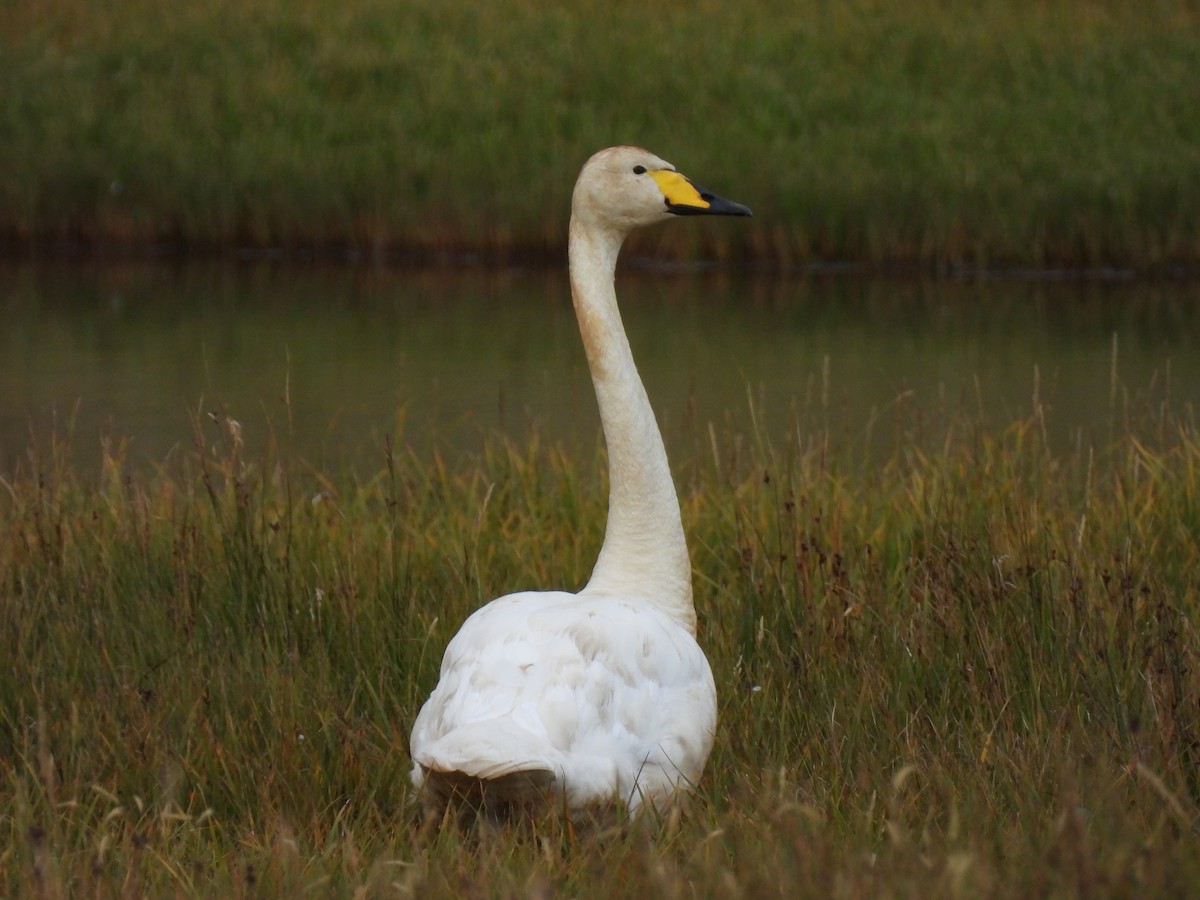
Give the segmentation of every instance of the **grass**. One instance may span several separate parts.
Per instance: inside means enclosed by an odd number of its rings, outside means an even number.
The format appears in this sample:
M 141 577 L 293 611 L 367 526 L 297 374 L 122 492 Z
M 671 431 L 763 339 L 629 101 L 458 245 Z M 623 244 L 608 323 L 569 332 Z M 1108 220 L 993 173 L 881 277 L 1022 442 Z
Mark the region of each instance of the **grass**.
M 1200 263 L 1200 125 L 1192 87 L 1200 70 L 1200 14 L 1183 0 L 1134 5 L 1117 0 L 971 3 L 954 0 L 704 4 L 583 3 L 567 8 L 534 0 L 506 0 L 491 4 L 307 0 L 245 4 L 208 0 L 179 8 L 145 0 L 105 5 L 52 0 L 39 4 L 6 2 L 0 22 L 0 139 L 7 160 L 0 175 L 0 237 L 10 250 L 61 244 L 185 251 L 243 246 L 385 258 L 559 253 L 571 185 L 582 161 L 599 146 L 641 142 L 757 212 L 753 228 L 663 232 L 659 252 L 733 256 L 793 265 L 828 259 L 925 266 L 1126 266 L 1161 269 Z
M 194 454 L 182 472 L 137 474 L 111 444 L 97 479 L 83 479 L 62 443 L 34 450 L 0 484 L 0 894 L 15 896 L 647 896 L 1195 896 L 1200 879 L 1200 603 L 1200 439 L 1189 409 L 1113 415 L 1111 441 L 1052 452 L 1040 413 L 997 430 L 932 408 L 901 415 L 889 455 L 813 426 L 801 409 L 793 438 L 699 428 L 695 452 L 675 454 L 706 648 L 720 689 L 721 717 L 714 755 L 690 808 L 650 828 L 582 832 L 556 820 L 481 835 L 421 826 L 407 785 L 407 731 L 456 624 L 482 601 L 518 587 L 579 585 L 587 576 L 602 534 L 605 494 L 600 458 L 575 458 L 537 440 L 491 439 L 482 455 L 458 460 L 382 447 L 380 471 L 363 481 L 305 468 L 272 444 L 251 453 L 256 426 L 216 416 L 197 424 Z

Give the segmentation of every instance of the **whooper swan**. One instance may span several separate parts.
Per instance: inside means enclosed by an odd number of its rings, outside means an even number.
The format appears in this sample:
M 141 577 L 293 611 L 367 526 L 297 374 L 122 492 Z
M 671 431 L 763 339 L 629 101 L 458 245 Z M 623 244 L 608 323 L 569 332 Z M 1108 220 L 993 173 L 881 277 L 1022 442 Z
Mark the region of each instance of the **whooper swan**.
M 590 580 L 580 592 L 519 592 L 491 601 L 469 617 L 446 647 L 438 683 L 415 721 L 411 737 L 412 781 L 433 810 L 450 804 L 494 815 L 541 808 L 547 803 L 574 810 L 624 805 L 631 813 L 647 803 L 660 808 L 675 794 L 697 784 L 712 746 L 717 713 L 715 684 L 707 659 L 697 642 L 690 565 L 675 491 L 662 439 L 624 332 L 613 284 L 618 252 L 629 230 L 677 215 L 750 215 L 749 209 L 698 188 L 665 161 L 641 148 L 617 147 L 598 152 L 584 164 L 574 189 L 569 234 L 570 285 L 608 449 L 610 489 L 606 535 Z

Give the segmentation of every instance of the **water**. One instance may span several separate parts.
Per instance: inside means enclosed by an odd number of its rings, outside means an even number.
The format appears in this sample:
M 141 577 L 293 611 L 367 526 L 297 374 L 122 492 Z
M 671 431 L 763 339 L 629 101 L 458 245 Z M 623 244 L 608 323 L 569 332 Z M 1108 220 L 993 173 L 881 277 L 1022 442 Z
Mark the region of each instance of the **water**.
M 370 473 L 382 464 L 385 442 L 411 445 L 415 452 L 474 452 L 495 431 L 521 440 L 534 428 L 544 439 L 590 450 L 599 438 L 596 413 L 563 271 L 469 269 L 420 271 L 257 265 L 0 265 L 0 472 L 8 472 L 57 435 L 82 467 L 97 464 L 102 440 L 125 443 L 128 464 L 151 467 L 192 454 L 194 429 L 211 429 L 210 411 L 238 419 L 251 452 L 272 441 L 292 456 L 324 471 Z M 1042 411 L 1055 442 L 1101 439 L 1118 415 L 1153 415 L 1165 403 L 1177 411 L 1200 401 L 1200 285 L 1185 282 L 1022 279 L 929 282 L 843 277 L 780 279 L 728 273 L 624 270 L 618 280 L 626 327 L 673 456 L 705 445 L 708 431 L 752 430 L 777 443 L 826 429 L 848 441 L 895 440 L 893 421 L 904 411 L 935 417 L 967 414 L 997 428 Z

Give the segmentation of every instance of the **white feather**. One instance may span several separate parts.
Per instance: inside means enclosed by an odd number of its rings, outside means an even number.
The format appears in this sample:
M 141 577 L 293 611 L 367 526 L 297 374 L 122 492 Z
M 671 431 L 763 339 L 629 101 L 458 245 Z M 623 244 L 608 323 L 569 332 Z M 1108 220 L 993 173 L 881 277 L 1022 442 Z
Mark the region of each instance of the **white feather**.
M 494 600 L 468 618 L 445 652 L 438 685 L 417 718 L 413 731 L 414 777 L 420 782 L 424 770 L 458 772 L 491 780 L 525 770 L 549 770 L 572 808 L 617 800 L 636 808 L 644 798 L 660 799 L 697 781 L 711 747 L 716 718 L 715 689 L 709 664 L 692 635 L 662 613 L 621 599 L 585 592 L 575 595 L 557 592 L 526 592 Z

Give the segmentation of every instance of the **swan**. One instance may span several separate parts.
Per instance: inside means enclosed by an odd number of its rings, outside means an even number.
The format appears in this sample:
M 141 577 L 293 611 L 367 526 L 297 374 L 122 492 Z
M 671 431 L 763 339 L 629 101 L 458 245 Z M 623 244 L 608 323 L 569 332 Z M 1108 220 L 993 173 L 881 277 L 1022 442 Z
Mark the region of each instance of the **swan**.
M 416 717 L 411 734 L 412 780 L 429 813 L 452 806 L 497 817 L 552 807 L 573 811 L 624 807 L 631 815 L 648 805 L 663 810 L 675 795 L 697 784 L 712 747 L 717 715 L 716 687 L 708 660 L 697 642 L 690 567 L 678 502 L 663 442 L 621 321 L 614 286 L 615 264 L 625 236 L 634 228 L 681 215 L 751 215 L 750 209 L 697 187 L 670 164 L 644 149 L 624 146 L 598 151 L 582 168 L 573 192 L 568 244 L 571 293 L 598 404 L 608 455 L 610 490 L 606 532 L 591 578 L 579 592 L 524 591 L 495 599 L 470 615 L 446 647 L 438 683 Z

